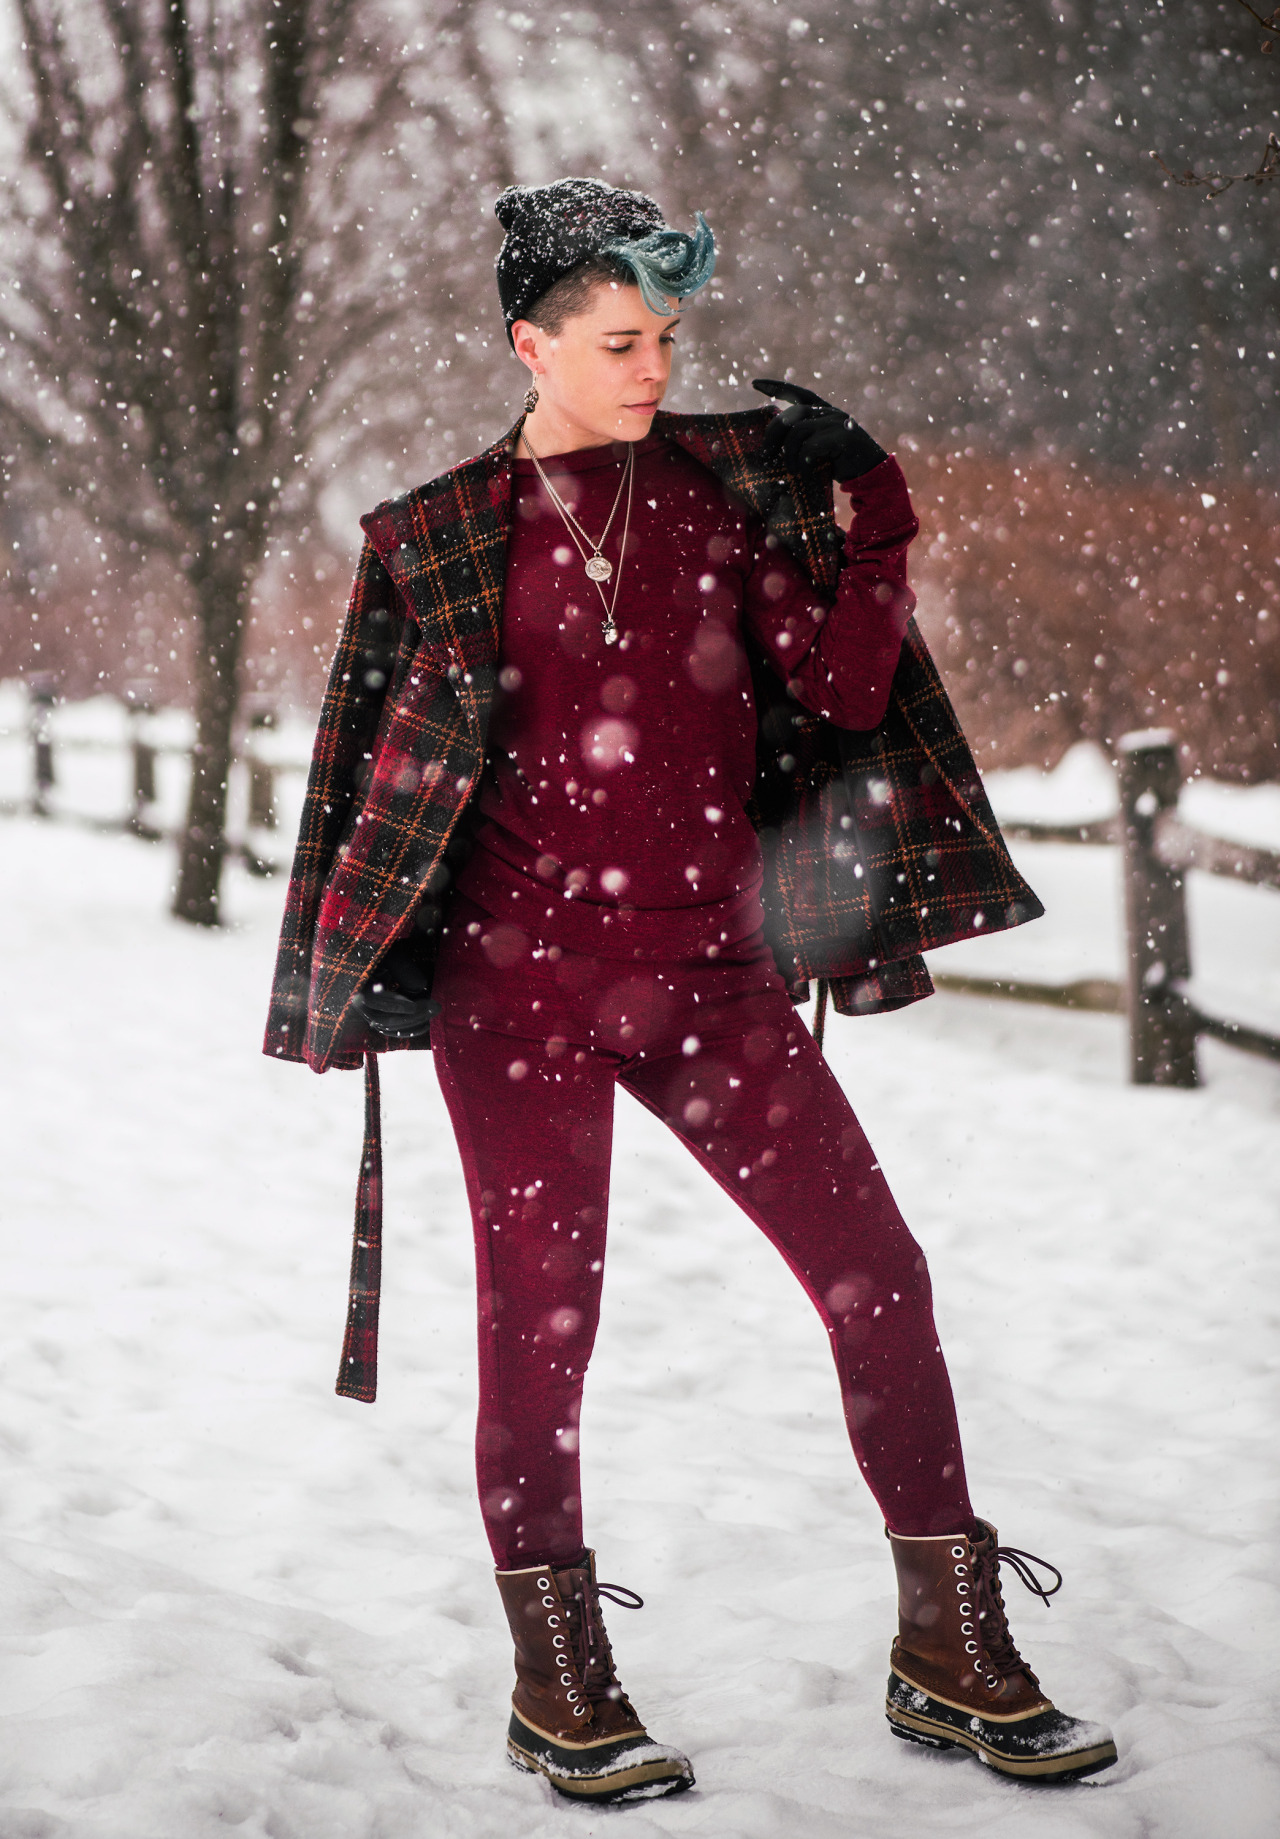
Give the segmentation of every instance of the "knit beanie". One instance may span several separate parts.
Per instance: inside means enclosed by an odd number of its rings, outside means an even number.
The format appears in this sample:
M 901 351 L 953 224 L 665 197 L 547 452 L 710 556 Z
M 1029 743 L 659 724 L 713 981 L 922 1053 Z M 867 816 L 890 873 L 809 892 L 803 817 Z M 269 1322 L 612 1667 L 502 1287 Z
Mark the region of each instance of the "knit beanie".
M 665 227 L 661 207 L 647 194 L 616 188 L 593 178 L 571 177 L 541 187 L 511 186 L 496 199 L 494 212 L 506 233 L 496 261 L 497 282 L 509 343 L 513 325 L 559 280 L 593 256 L 610 258 L 635 279 L 650 310 L 665 313 L 667 297 L 685 298 L 710 279 L 715 267 L 715 241 L 702 213 L 698 211 L 694 236 Z

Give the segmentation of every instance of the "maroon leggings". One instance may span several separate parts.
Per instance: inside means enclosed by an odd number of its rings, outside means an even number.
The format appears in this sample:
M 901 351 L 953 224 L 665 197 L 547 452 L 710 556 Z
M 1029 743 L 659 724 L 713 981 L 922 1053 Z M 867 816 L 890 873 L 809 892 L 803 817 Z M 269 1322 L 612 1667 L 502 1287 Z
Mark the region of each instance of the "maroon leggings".
M 921 1536 L 959 1531 L 972 1523 L 952 1393 L 934 1325 L 927 1269 L 848 1102 L 761 947 L 746 963 L 646 965 L 534 951 L 526 938 L 459 903 L 437 970 L 435 990 L 444 1007 L 431 1036 L 438 1073 L 462 1156 L 474 1222 L 478 1280 L 480 1383 L 477 1465 L 482 1514 L 498 1568 L 575 1561 L 583 1549 L 578 1443 L 582 1388 L 597 1326 L 605 1247 L 615 1081 L 666 1123 L 779 1250 L 816 1306 L 832 1344 L 853 1452 L 892 1532 Z

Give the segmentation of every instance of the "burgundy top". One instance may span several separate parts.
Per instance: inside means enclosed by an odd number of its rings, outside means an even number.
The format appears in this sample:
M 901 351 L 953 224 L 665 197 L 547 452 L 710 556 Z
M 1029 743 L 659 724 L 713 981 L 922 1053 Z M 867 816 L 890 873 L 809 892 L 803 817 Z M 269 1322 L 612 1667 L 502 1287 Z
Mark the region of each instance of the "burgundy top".
M 678 446 L 655 434 L 637 444 L 630 531 L 622 575 L 600 585 L 615 607 L 619 643 L 605 645 L 601 596 L 529 459 L 515 460 L 513 525 L 508 549 L 499 694 L 494 706 L 474 854 L 459 875 L 457 889 L 473 905 L 544 944 L 605 957 L 671 960 L 736 955 L 762 924 L 760 849 L 745 807 L 755 775 L 756 715 L 742 630 L 749 631 L 802 704 L 850 730 L 874 727 L 882 717 L 914 597 L 906 584 L 906 550 L 918 529 L 901 471 L 892 457 L 845 486 L 854 514 L 836 600 L 828 609 L 798 565 L 742 501 Z M 622 474 L 622 442 L 543 460 L 544 471 L 594 541 L 604 529 Z M 603 553 L 618 569 L 625 489 Z

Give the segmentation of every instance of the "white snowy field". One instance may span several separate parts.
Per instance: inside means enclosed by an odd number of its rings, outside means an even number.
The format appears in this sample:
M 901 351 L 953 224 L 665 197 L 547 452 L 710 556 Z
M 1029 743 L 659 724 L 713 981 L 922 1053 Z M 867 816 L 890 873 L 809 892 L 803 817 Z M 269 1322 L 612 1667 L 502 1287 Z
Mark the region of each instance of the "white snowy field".
M 606 1307 L 584 1420 L 585 1498 L 603 1575 L 639 1589 L 648 1607 L 610 1615 L 622 1676 L 656 1734 L 689 1750 L 699 1786 L 685 1798 L 613 1811 L 569 1807 L 502 1757 L 511 1658 L 472 1493 L 473 1303 L 463 1184 L 428 1057 L 393 1055 L 385 1064 L 387 1215 L 382 1397 L 372 1409 L 334 1397 L 361 1116 L 359 1079 L 268 1063 L 258 1052 L 282 883 L 229 878 L 229 928 L 198 935 L 164 918 L 170 853 L 157 846 L 16 819 L 0 822 L 5 1272 L 0 1403 L 0 1839 L 200 1839 L 232 1828 L 268 1839 L 501 1839 L 613 1832 L 734 1839 L 1075 1839 L 1270 1839 L 1280 1828 L 1280 1686 L 1275 1464 L 1280 1068 L 1207 1042 L 1196 1093 L 1127 1088 L 1120 1020 L 942 995 L 900 1016 L 831 1023 L 829 1051 L 930 1259 L 979 1512 L 1067 1573 L 1050 1613 L 1009 1580 L 1014 1632 L 1060 1705 L 1114 1724 L 1122 1761 L 1092 1783 L 1038 1791 L 891 1740 L 880 1709 L 893 1619 L 892 1572 L 876 1510 L 851 1469 L 825 1337 L 775 1256 L 649 1117 L 621 1097 Z M 1111 975 L 1105 851 L 1020 851 L 1053 913 L 1007 946 Z M 1229 888 L 1255 905 L 1201 907 L 1203 947 L 1241 992 L 1280 975 L 1277 896 Z

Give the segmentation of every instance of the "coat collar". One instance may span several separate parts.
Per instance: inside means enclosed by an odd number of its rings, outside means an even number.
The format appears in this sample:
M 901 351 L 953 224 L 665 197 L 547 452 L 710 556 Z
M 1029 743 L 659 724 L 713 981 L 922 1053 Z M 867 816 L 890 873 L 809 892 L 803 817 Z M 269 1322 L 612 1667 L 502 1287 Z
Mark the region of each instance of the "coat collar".
M 496 658 L 501 631 L 501 604 L 510 527 L 514 447 L 525 419 L 523 415 L 489 448 L 428 483 L 381 505 L 360 521 L 392 579 L 415 612 L 425 641 L 444 645 L 456 658 L 484 633 Z M 821 593 L 835 594 L 842 538 L 833 516 L 831 481 L 823 473 L 809 481 L 762 462 L 760 452 L 764 435 L 777 410 L 767 408 L 729 413 L 685 414 L 658 411 L 653 430 L 680 446 L 763 518 L 770 533 L 794 555 Z

